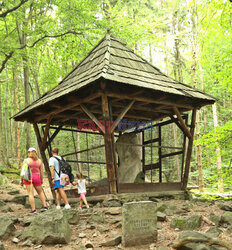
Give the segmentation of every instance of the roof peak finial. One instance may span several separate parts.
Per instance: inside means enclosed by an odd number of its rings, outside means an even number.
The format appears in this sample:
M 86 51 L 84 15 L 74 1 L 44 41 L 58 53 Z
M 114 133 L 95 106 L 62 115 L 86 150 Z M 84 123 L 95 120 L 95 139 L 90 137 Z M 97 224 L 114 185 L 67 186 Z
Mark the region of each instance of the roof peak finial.
M 107 30 L 106 34 L 107 32 L 107 35 L 110 35 L 110 28 L 108 26 Z

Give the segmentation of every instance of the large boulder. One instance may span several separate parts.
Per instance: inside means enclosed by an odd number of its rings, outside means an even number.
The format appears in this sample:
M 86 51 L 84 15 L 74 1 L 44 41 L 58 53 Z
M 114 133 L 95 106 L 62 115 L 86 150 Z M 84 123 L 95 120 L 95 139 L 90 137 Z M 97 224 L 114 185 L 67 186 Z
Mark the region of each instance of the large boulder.
M 221 217 L 221 223 L 225 223 L 231 225 L 232 225 L 232 212 L 224 212 Z
M 63 212 L 67 219 L 69 224 L 76 225 L 79 223 L 80 218 L 78 210 L 72 209 L 65 209 L 67 210 L 63 210 Z
M 18 204 L 25 205 L 26 201 L 26 199 L 27 195 L 20 194 L 16 194 L 11 201 L 17 203 Z
M 107 195 L 102 203 L 103 206 L 106 207 L 119 207 L 121 206 L 121 202 L 116 195 L 110 194 L 111 195 Z
M 6 239 L 12 234 L 15 229 L 15 226 L 14 228 L 13 221 L 6 215 L 2 215 L 4 216 L 0 216 L 0 239 Z
M 219 226 L 220 225 L 221 217 L 222 216 L 218 216 L 213 213 L 210 213 L 209 218 L 216 226 Z
M 43 205 L 39 197 L 40 196 L 36 196 L 34 197 L 35 203 L 35 207 L 36 209 L 40 209 L 44 206 Z M 29 197 L 26 197 L 25 203 L 25 207 L 28 208 L 32 207 L 31 206 L 29 201 Z
M 28 239 L 30 239 L 32 243 L 39 244 L 65 244 L 69 242 L 70 240 L 71 234 L 71 230 L 68 221 L 66 214 L 65 216 L 62 210 L 51 209 L 45 213 L 40 214 L 37 216 L 35 218 L 31 223 L 29 227 L 24 230 L 22 237 L 23 240 Z
M 138 135 L 131 133 L 125 133 L 120 136 L 119 137 L 115 145 L 116 145 L 116 150 L 118 154 L 119 158 L 119 162 L 118 175 L 119 183 L 134 183 L 138 175 L 142 170 L 141 154 L 141 150 L 140 147 L 132 146 L 133 145 L 138 144 L 140 143 Z M 129 144 L 133 144 L 131 145 L 127 145 Z
M 212 249 L 205 244 L 200 243 L 200 241 L 209 240 L 210 238 L 209 236 L 203 233 L 198 232 L 194 231 L 185 231 L 181 233 L 179 237 L 179 240 L 189 239 L 189 238 L 197 240 L 199 240 L 199 242 L 195 243 L 187 243 L 182 246 L 179 247 L 178 250 L 184 249 L 193 250 L 208 250 Z
M 220 240 L 222 239 L 218 240 L 217 238 L 213 238 L 209 235 L 208 234 L 194 231 L 185 231 L 180 234 L 178 243 L 182 242 L 183 243 L 174 249 L 181 250 L 185 250 L 183 249 L 190 250 L 220 250 L 231 249 L 229 244 L 227 242 Z
M 0 186 L 6 187 L 7 185 L 8 187 L 8 178 L 5 176 L 1 174 L 0 175 Z
M 99 211 L 97 211 L 91 215 L 88 219 L 87 222 L 90 224 L 96 224 L 94 223 L 100 224 L 105 222 L 103 221 L 105 221 L 101 212 Z
M 170 224 L 170 227 L 173 228 L 177 228 L 183 230 L 196 230 L 200 227 L 202 218 L 201 215 L 189 215 L 191 216 L 181 217 L 174 217 Z

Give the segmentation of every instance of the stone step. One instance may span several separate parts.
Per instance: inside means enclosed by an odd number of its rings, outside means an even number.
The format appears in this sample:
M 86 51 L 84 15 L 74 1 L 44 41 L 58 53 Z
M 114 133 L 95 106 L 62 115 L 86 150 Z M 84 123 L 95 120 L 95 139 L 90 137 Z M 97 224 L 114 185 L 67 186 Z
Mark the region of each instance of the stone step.
M 91 216 L 93 214 L 91 213 L 79 213 L 80 219 L 85 218 L 87 218 Z

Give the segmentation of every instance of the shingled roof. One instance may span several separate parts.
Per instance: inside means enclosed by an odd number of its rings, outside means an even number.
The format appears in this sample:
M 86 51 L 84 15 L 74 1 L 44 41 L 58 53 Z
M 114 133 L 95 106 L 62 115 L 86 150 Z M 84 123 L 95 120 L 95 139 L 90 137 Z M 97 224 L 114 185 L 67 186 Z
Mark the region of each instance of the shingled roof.
M 75 68 L 72 72 L 67 75 L 56 87 L 49 91 L 36 101 L 14 116 L 15 121 L 28 121 L 30 122 L 35 120 L 39 123 L 44 123 L 49 114 L 57 114 L 57 110 L 61 109 L 59 113 L 63 112 L 63 118 L 66 110 L 66 115 L 71 114 L 76 101 L 77 106 L 83 101 L 88 104 L 88 93 L 97 91 L 97 85 L 93 85 L 105 79 L 107 85 L 112 84 L 119 90 L 122 85 L 127 86 L 132 90 L 146 90 L 143 94 L 145 100 L 148 94 L 154 94 L 154 99 L 163 95 L 166 101 L 171 100 L 174 105 L 176 99 L 183 103 L 187 103 L 188 111 L 195 107 L 200 107 L 209 104 L 215 103 L 215 98 L 198 90 L 180 82 L 176 81 L 170 77 L 164 74 L 158 69 L 136 54 L 130 49 L 126 47 L 123 43 L 111 35 L 107 34 L 90 52 Z M 54 124 L 60 124 L 56 122 L 54 117 Z M 62 109 L 66 105 L 68 109 Z

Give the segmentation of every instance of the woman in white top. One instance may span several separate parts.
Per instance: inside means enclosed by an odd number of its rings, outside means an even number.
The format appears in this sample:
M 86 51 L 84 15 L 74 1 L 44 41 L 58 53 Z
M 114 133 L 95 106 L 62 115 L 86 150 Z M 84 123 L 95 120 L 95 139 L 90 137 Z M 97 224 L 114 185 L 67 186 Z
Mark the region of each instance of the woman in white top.
M 89 205 L 88 204 L 85 195 L 86 197 L 86 186 L 88 186 L 87 180 L 83 179 L 82 173 L 78 173 L 76 174 L 78 181 L 77 179 L 77 183 L 73 183 L 74 185 L 76 184 L 78 189 L 78 193 L 80 194 L 80 210 L 82 209 L 83 201 L 84 203 L 88 209 L 89 207 Z

